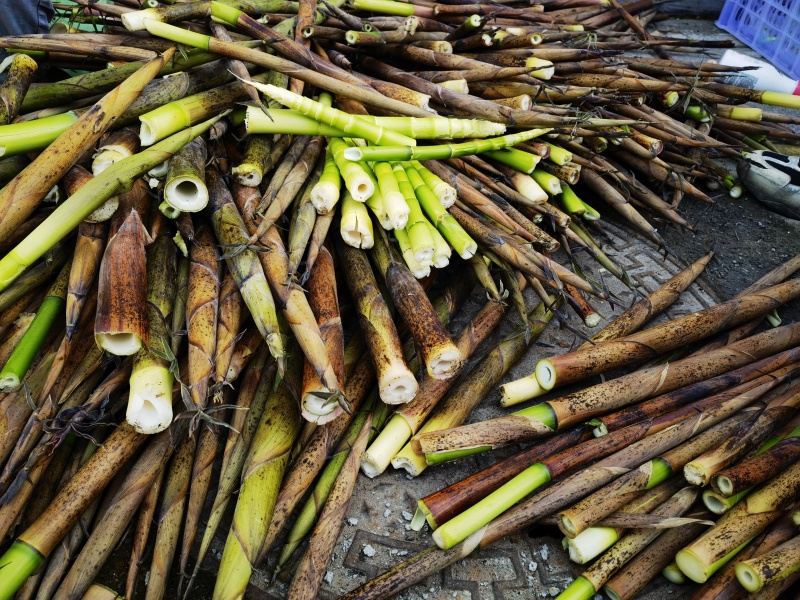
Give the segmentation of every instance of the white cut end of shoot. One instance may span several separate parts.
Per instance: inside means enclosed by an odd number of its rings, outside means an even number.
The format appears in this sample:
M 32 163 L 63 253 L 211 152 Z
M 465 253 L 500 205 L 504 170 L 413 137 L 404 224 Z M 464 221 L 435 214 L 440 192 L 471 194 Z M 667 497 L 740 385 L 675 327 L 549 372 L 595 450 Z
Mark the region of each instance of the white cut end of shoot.
M 425 524 L 427 517 L 425 513 L 422 509 L 418 507 L 410 524 L 410 528 L 415 531 L 420 531 Z
M 732 495 L 733 491 L 733 484 L 730 479 L 726 476 L 722 475 L 718 475 L 716 479 L 716 484 L 720 491 L 723 495 L 728 496 Z
M 593 428 L 592 432 L 594 437 L 602 437 L 608 434 L 608 430 L 605 424 L 601 422 L 599 426 Z
M 372 223 L 365 204 L 354 200 L 348 192 L 342 200 L 342 205 L 340 229 L 340 233 L 342 238 L 345 243 L 356 248 L 367 249 L 372 248 L 374 244 L 374 239 Z
M 246 187 L 258 187 L 263 179 L 263 173 L 258 169 L 251 165 L 241 165 L 238 167 L 234 167 L 231 171 L 237 178 L 238 183 Z
M 381 399 L 387 404 L 403 404 L 408 402 L 414 398 L 418 390 L 418 384 L 414 376 L 405 365 L 393 365 L 383 369 L 379 379 L 379 394 Z
M 394 191 L 383 193 L 383 207 L 392 225 L 392 229 L 401 230 L 405 228 L 408 222 L 409 214 L 409 207 L 401 193 Z
M 577 536 L 573 539 L 565 538 L 570 560 L 579 564 L 585 564 L 596 557 L 609 548 L 618 540 L 618 534 L 616 529 L 608 527 L 590 527 Z
M 391 462 L 392 466 L 396 469 L 405 469 L 410 476 L 415 477 L 421 474 L 427 467 L 424 455 L 419 455 L 414 452 L 410 444 L 406 444 L 395 456 Z
M 149 170 L 146 174 L 150 177 L 158 179 L 163 179 L 167 174 L 169 166 L 169 161 L 164 161 L 164 162 Z
M 119 200 L 118 196 L 113 196 L 107 200 L 98 208 L 86 217 L 86 221 L 97 223 L 109 220 L 115 213 L 119 205 Z
M 564 531 L 572 535 L 576 535 L 576 530 L 569 517 L 565 515 L 559 517 L 560 524 Z
M 530 72 L 529 75 L 540 80 L 547 80 L 551 79 L 555 72 L 555 70 L 552 62 L 534 57 L 529 57 L 524 66 L 537 68 L 537 70 Z
M 433 190 L 439 199 L 444 209 L 446 209 L 452 206 L 456 202 L 457 194 L 456 189 L 443 181 L 434 186 Z
M 444 348 L 430 357 L 427 366 L 426 364 L 428 374 L 435 379 L 447 379 L 453 376 L 463 362 L 463 358 L 455 345 L 448 348 Z
M 347 181 L 347 189 L 351 194 L 355 201 L 363 203 L 373 195 L 375 188 L 374 184 L 365 173 L 361 176 L 351 177 L 349 181 Z
M 137 335 L 130 333 L 119 333 L 115 334 L 109 333 L 97 333 L 96 340 L 99 346 L 109 353 L 119 356 L 129 356 L 134 354 L 140 350 L 142 346 L 142 339 Z
M 318 182 L 311 191 L 310 198 L 311 202 L 318 214 L 323 215 L 329 213 L 339 200 L 340 190 L 336 185 L 328 182 Z
M 145 21 L 148 20 L 163 21 L 163 19 L 157 11 L 148 8 L 143 10 L 124 13 L 120 16 L 124 27 L 130 31 L 142 31 L 146 29 Z
M 534 374 L 539 385 L 546 391 L 552 390 L 556 383 L 556 374 L 555 369 L 550 361 L 546 359 L 538 361 L 535 368 Z
M 729 190 L 729 196 L 734 199 L 738 199 L 743 193 L 743 189 L 741 185 L 735 184 Z
M 0 391 L 5 392 L 10 392 L 17 389 L 20 384 L 20 378 L 13 374 L 8 374 L 0 378 Z
M 115 163 L 131 155 L 129 154 L 124 154 L 115 148 L 110 147 L 102 149 L 94 155 L 91 168 L 93 174 L 97 175 Z
M 351 147 L 344 150 L 343 154 L 345 159 L 353 161 L 358 161 L 362 160 L 363 155 L 360 148 L 355 147 Z
M 412 432 L 408 424 L 402 416 L 394 415 L 366 451 L 362 460 L 361 469 L 368 477 L 373 478 L 385 471 L 394 457 L 410 439 Z
M 303 396 L 302 403 L 302 415 L 305 420 L 321 425 L 330 422 L 340 415 L 343 411 L 336 396 L 327 395 L 326 397 L 319 396 L 313 393 L 308 393 Z
M 158 365 L 154 365 L 134 370 L 130 380 L 130 391 L 126 415 L 126 419 L 139 433 L 152 434 L 162 431 L 168 427 L 172 421 L 172 396 L 173 378 L 168 369 Z
M 692 485 L 703 486 L 707 483 L 707 471 L 700 465 L 693 463 L 689 463 L 684 466 L 683 472 L 684 476 L 688 483 Z
M 599 325 L 601 321 L 601 316 L 597 313 L 590 313 L 584 318 L 584 322 L 587 327 L 593 328 Z
M 707 509 L 715 514 L 720 515 L 724 514 L 729 508 L 726 502 L 714 492 L 710 490 L 705 490 L 702 497 L 704 503 Z
M 443 88 L 460 93 L 467 94 L 469 93 L 469 89 L 468 82 L 464 79 L 452 79 L 454 80 L 449 80 L 439 83 L 438 85 Z
M 144 147 L 154 144 L 157 140 L 155 129 L 152 124 L 141 116 L 139 121 L 141 122 L 139 135 L 141 146 Z
M 178 177 L 169 182 L 164 189 L 164 200 L 172 207 L 183 212 L 198 212 L 202 210 L 207 206 L 209 198 L 207 188 L 204 183 L 194 178 L 182 177 Z
M 434 248 L 433 265 L 437 268 L 444 268 L 448 266 L 452 255 L 452 250 L 450 246 L 444 238 L 432 224 L 428 226 L 434 241 Z
M 509 382 L 500 386 L 501 396 L 500 405 L 506 407 L 513 406 L 542 395 L 546 392 L 539 383 L 534 373 L 531 375 Z
M 673 561 L 662 570 L 662 575 L 669 581 L 674 584 L 681 585 L 686 583 L 686 579 L 685 575 L 681 572 L 677 564 Z
M 514 189 L 534 203 L 543 203 L 548 201 L 548 195 L 540 185 L 529 175 L 519 173 L 512 178 L 512 185 Z

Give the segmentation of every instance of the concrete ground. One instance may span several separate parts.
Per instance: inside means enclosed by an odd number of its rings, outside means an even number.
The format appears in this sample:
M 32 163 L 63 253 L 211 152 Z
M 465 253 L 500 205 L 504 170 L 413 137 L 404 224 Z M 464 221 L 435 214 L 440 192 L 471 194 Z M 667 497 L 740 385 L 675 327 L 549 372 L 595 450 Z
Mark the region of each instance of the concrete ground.
M 646 289 L 651 290 L 713 247 L 717 255 L 695 285 L 666 313 L 671 319 L 733 296 L 756 279 L 800 251 L 800 223 L 768 211 L 750 197 L 734 200 L 720 194 L 712 207 L 687 198 L 679 208 L 696 230 L 692 234 L 663 224 L 659 231 L 677 258 L 666 258 L 635 234 L 613 222 L 615 217 L 609 213 L 604 248 Z M 415 480 L 393 470 L 371 481 L 361 474 L 319 598 L 335 598 L 430 545 L 430 531 L 412 532 L 408 526 L 417 499 L 460 479 L 516 448 L 432 468 Z M 555 528 L 535 527 L 473 555 L 397 596 L 404 599 L 521 600 L 556 596 L 582 569 L 568 561 Z M 540 341 L 507 375 L 509 380 L 529 373 L 539 358 L 568 350 L 577 340 L 573 334 L 552 324 Z M 697 38 L 728 37 L 707 20 L 673 19 L 658 24 L 659 31 Z M 272 583 L 270 569 L 256 571 L 248 598 L 279 598 L 285 595 L 286 585 L 279 581 Z M 688 598 L 694 587 L 677 587 L 662 580 L 652 583 L 639 597 L 648 600 Z M 210 598 L 215 572 L 224 539 L 219 538 L 192 598 Z M 104 572 L 104 582 L 123 590 L 129 552 L 123 544 L 112 567 Z M 621 301 L 613 312 L 607 304 L 596 307 L 603 317 L 611 318 L 635 300 L 632 291 L 605 277 Z M 499 415 L 498 392 L 492 392 L 470 418 L 474 421 Z M 800 318 L 800 307 L 797 302 L 779 311 L 786 322 Z M 468 312 L 478 310 L 480 299 L 478 294 L 469 303 Z M 582 258 L 581 265 L 596 273 L 591 261 Z M 680 56 L 694 60 L 703 58 L 699 52 Z M 477 354 L 498 341 L 496 335 Z M 465 316 L 455 322 L 455 329 L 464 324 Z M 512 317 L 502 331 L 511 330 Z

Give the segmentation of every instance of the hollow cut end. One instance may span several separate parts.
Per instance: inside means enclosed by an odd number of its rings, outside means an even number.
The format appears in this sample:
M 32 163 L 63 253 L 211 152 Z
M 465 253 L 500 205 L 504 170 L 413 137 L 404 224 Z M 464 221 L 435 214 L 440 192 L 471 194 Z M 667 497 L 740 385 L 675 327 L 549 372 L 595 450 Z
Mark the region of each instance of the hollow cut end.
M 392 225 L 393 229 L 404 229 L 408 223 L 409 213 L 409 209 L 404 197 L 398 192 L 394 192 L 388 191 L 384 196 L 384 208 Z
M 404 366 L 388 367 L 381 374 L 379 384 L 379 394 L 381 399 L 387 404 L 403 404 L 409 402 L 416 396 L 418 389 L 418 384 L 412 373 Z
M 463 361 L 462 355 L 454 345 L 450 344 L 449 346 L 433 353 L 429 356 L 426 366 L 427 372 L 433 379 L 447 379 L 453 376 L 461 366 Z
M 584 322 L 587 327 L 593 328 L 599 325 L 601 321 L 600 315 L 596 313 L 591 313 L 584 318 Z
M 355 147 L 351 147 L 344 150 L 343 154 L 345 159 L 353 161 L 359 161 L 362 159 L 363 155 L 360 149 Z
M 147 173 L 148 176 L 153 178 L 160 179 L 164 178 L 167 174 L 169 165 L 169 161 L 165 161 L 149 170 Z
M 553 365 L 548 359 L 543 359 L 538 362 L 535 368 L 534 375 L 539 384 L 544 390 L 549 391 L 555 387 L 557 378 L 555 367 Z
M 95 155 L 92 162 L 91 168 L 94 175 L 97 175 L 115 163 L 125 158 L 120 152 L 114 149 L 108 148 Z
M 129 356 L 134 354 L 140 350 L 142 346 L 142 339 L 138 335 L 131 333 L 97 333 L 96 338 L 97 344 L 103 349 L 112 354 L 119 356 Z
M 0 391 L 5 392 L 10 392 L 16 390 L 20 384 L 20 380 L 18 376 L 14 374 L 6 374 L 0 378 Z
M 762 582 L 756 571 L 749 565 L 745 562 L 741 562 L 735 566 L 736 577 L 741 585 L 748 591 L 752 593 L 757 592 L 762 588 Z
M 130 391 L 126 416 L 126 420 L 139 432 L 145 434 L 153 434 L 165 430 L 172 421 L 172 390 L 173 378 L 167 369 L 159 366 L 136 370 L 131 376 Z
M 420 456 L 415 454 L 410 450 L 407 452 L 402 451 L 391 460 L 391 465 L 396 469 L 404 469 L 412 477 L 418 477 L 427 467 L 424 456 Z
M 415 531 L 420 531 L 427 521 L 433 530 L 436 528 L 433 516 L 430 512 L 426 510 L 424 503 L 420 500 L 418 503 L 418 507 L 410 524 L 411 529 Z M 431 525 L 431 521 L 433 521 L 434 525 Z
M 374 182 L 367 176 L 359 176 L 351 179 L 348 183 L 347 187 L 350 192 L 353 199 L 359 202 L 365 202 L 374 194 L 375 190 Z
M 238 183 L 246 187 L 257 187 L 261 184 L 263 177 L 263 173 L 254 166 L 248 166 L 242 165 L 239 167 L 232 168 L 232 173 L 236 175 Z
M 715 514 L 720 515 L 724 514 L 728 509 L 728 507 L 724 500 L 715 493 L 706 490 L 702 498 L 706 508 Z
M 560 515 L 559 517 L 560 527 L 565 534 L 574 538 L 577 534 L 577 530 L 567 515 Z
M 165 186 L 164 193 L 164 198 L 166 202 L 178 210 L 185 212 L 198 212 L 204 209 L 208 203 L 209 198 L 206 186 L 196 179 L 184 178 L 176 178 L 171 181 Z
M 151 124 L 146 120 L 142 117 L 139 118 L 141 123 L 139 136 L 141 145 L 143 147 L 149 146 L 153 144 L 157 141 L 155 131 Z
M 436 186 L 435 192 L 445 210 L 455 204 L 457 196 L 456 190 L 451 186 L 443 182 L 440 185 Z
M 510 382 L 500 386 L 501 395 L 502 393 L 500 404 L 505 407 L 513 406 L 544 394 L 545 390 L 542 388 L 534 375 L 529 376 Z

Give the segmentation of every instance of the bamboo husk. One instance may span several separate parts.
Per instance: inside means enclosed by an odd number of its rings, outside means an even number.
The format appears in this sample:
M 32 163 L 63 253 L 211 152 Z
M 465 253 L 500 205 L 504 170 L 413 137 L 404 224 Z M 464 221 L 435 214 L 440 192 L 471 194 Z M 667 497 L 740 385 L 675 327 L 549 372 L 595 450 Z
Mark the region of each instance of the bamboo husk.
M 790 419 L 797 413 L 796 404 L 800 399 L 800 395 L 796 389 L 789 389 L 777 398 L 773 399 L 756 420 L 747 427 L 736 432 L 727 440 L 716 448 L 696 458 L 684 466 L 684 475 L 688 482 L 694 485 L 707 485 L 713 475 L 727 466 L 732 465 L 752 447 L 756 447 L 768 437 L 777 425 Z
M 722 330 L 750 320 L 794 298 L 800 290 L 800 281 L 790 281 L 764 290 L 755 295 L 747 296 L 703 310 L 642 332 L 595 346 L 584 348 L 575 352 L 542 361 L 536 366 L 537 379 L 544 388 L 549 390 L 555 385 L 563 385 L 605 370 L 629 364 L 670 350 L 692 341 L 702 339 Z M 591 368 L 569 366 L 573 359 L 591 362 Z M 684 326 L 691 330 L 691 334 L 682 334 Z M 635 350 L 629 344 L 636 344 Z
M 796 537 L 765 554 L 738 563 L 736 567 L 736 576 L 740 583 L 751 593 L 760 591 L 766 586 L 784 580 L 798 569 L 798 549 L 800 549 L 800 539 Z
M 772 372 L 792 364 L 800 357 L 800 349 L 793 348 L 715 377 L 691 384 L 635 405 L 630 406 L 614 413 L 598 417 L 589 423 L 595 427 L 595 435 L 604 435 L 609 432 L 637 422 L 645 418 L 675 409 L 699 398 L 727 390 L 723 393 L 734 393 L 737 388 L 744 390 L 764 382 Z
M 389 314 L 388 308 L 379 291 L 369 263 L 364 253 L 341 243 L 338 247 L 345 273 L 345 278 L 358 307 L 361 330 L 375 365 L 381 399 L 390 404 L 400 404 L 410 401 L 417 393 L 418 385 L 415 378 L 405 363 L 396 330 Z
M 294 439 L 299 432 L 302 419 L 293 398 L 299 394 L 302 361 L 295 348 L 287 357 L 286 370 L 279 386 L 270 394 L 261 423 L 254 435 L 248 455 L 242 470 L 242 482 L 230 532 L 227 538 L 214 591 L 214 598 L 235 598 L 243 594 L 267 533 L 283 475 L 288 464 L 289 455 Z M 261 506 L 259 510 L 253 510 L 253 506 Z
M 132 598 L 135 592 L 139 570 L 144 559 L 144 554 L 155 512 L 158 505 L 158 500 L 166 469 L 162 468 L 142 501 L 134 531 L 133 544 L 126 583 L 126 596 Z
M 319 520 L 309 541 L 309 547 L 295 570 L 292 582 L 287 597 L 295 599 L 312 599 L 316 597 L 330 558 L 335 548 L 335 543 L 344 524 L 344 516 L 354 489 L 359 471 L 359 466 L 368 442 L 372 423 L 371 414 L 364 423 L 354 443 L 319 516 Z
M 536 406 L 508 416 L 465 426 L 453 430 L 434 433 L 419 437 L 420 448 L 427 453 L 479 446 L 490 446 L 548 435 L 557 427 L 562 429 L 612 409 L 669 391 L 698 380 L 706 379 L 740 365 L 739 360 L 747 364 L 753 358 L 774 353 L 770 346 L 772 342 L 787 336 L 773 348 L 779 351 L 796 343 L 789 340 L 800 333 L 800 327 L 788 326 L 760 334 L 711 353 L 669 364 L 665 367 L 658 366 L 640 370 Z M 745 359 L 740 352 L 746 348 L 749 355 Z M 777 334 L 773 341 L 770 334 Z
M 121 537 L 149 488 L 152 481 L 156 478 L 171 455 L 184 438 L 187 428 L 178 426 L 162 433 L 151 442 L 135 463 L 103 513 L 100 521 L 95 524 L 93 531 L 54 597 L 60 600 L 81 598 L 82 594 L 90 587 L 111 551 Z M 101 449 L 97 451 L 82 470 L 89 468 L 95 457 L 101 456 L 106 445 L 114 441 L 116 434 L 111 434 Z M 61 493 L 63 494 L 70 487 L 69 483 Z M 145 440 L 145 435 L 135 434 Z
M 780 441 L 774 446 L 762 454 L 743 461 L 718 473 L 712 480 L 714 490 L 726 497 L 734 496 L 776 475 L 800 458 L 800 441 L 793 436 Z M 724 477 L 721 484 L 719 479 Z

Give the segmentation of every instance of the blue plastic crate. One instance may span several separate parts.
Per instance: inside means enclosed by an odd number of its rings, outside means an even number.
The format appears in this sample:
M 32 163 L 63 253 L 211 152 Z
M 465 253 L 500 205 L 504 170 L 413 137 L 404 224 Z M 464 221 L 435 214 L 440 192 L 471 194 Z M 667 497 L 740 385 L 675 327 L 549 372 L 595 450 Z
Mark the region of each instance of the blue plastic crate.
M 779 69 L 796 80 L 800 80 L 800 0 L 727 0 L 716 24 L 758 52 Z

